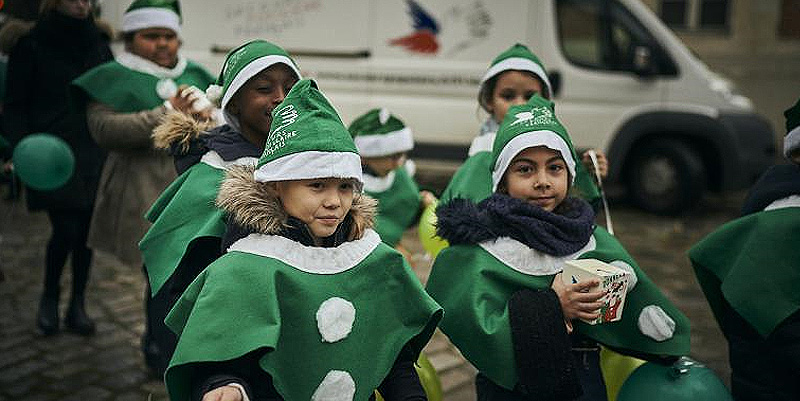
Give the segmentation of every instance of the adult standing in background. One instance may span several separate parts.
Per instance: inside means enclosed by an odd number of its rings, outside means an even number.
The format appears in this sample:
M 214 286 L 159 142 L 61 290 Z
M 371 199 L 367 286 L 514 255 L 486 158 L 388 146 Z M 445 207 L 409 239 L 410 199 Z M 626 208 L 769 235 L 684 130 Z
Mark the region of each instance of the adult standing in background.
M 123 16 L 122 27 L 125 49 L 112 61 L 96 67 L 75 80 L 76 98 L 85 106 L 89 131 L 100 146 L 109 151 L 102 174 L 89 236 L 89 244 L 92 248 L 110 253 L 129 266 L 142 266 L 137 244 L 149 226 L 143 216 L 153 202 L 175 177 L 173 160 L 166 152 L 155 150 L 151 136 L 152 131 L 170 108 L 200 117 L 209 117 L 193 110 L 195 99 L 190 91 L 178 90 L 185 85 L 205 89 L 214 79 L 205 69 L 179 55 L 181 14 L 177 0 L 135 0 L 128 8 Z M 148 319 L 143 345 L 147 364 L 158 350 L 151 350 L 149 308 Z M 146 298 L 150 301 L 149 289 Z
M 84 116 L 69 107 L 68 94 L 69 83 L 84 72 L 113 58 L 108 46 L 110 36 L 98 29 L 91 12 L 90 0 L 46 0 L 41 4 L 39 21 L 28 32 L 5 30 L 6 35 L 22 34 L 10 52 L 7 76 L 4 117 L 4 131 L 13 145 L 31 133 L 48 132 L 65 140 L 73 151 L 76 161 L 74 174 L 64 186 L 52 191 L 27 190 L 27 202 L 30 210 L 46 210 L 52 227 L 52 232 L 46 248 L 44 286 L 37 318 L 37 327 L 45 334 L 55 334 L 59 329 L 59 311 L 60 279 L 67 256 L 71 254 L 73 276 L 71 297 L 65 320 L 65 327 L 84 336 L 94 333 L 94 324 L 85 312 L 84 301 L 93 252 L 87 246 L 87 239 L 95 196 L 105 153 L 92 139 L 85 124 Z

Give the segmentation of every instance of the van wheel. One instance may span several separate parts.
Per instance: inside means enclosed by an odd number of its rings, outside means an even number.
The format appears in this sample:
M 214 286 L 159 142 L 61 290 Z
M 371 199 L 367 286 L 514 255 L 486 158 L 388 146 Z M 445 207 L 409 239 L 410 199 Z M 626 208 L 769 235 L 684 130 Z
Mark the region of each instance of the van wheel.
M 694 206 L 702 196 L 706 188 L 706 171 L 699 154 L 692 148 L 685 143 L 676 140 L 664 139 L 659 139 L 646 144 L 636 153 L 628 166 L 627 179 L 628 194 L 638 206 L 645 210 L 660 214 L 676 214 Z

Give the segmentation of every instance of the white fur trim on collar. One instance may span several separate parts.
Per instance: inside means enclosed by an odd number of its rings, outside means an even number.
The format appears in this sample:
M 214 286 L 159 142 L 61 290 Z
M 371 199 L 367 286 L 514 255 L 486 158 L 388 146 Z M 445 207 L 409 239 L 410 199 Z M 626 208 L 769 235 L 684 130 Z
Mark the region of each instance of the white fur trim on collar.
M 271 161 L 258 168 L 253 175 L 257 182 L 268 182 L 325 178 L 353 178 L 363 183 L 361 164 L 361 160 L 358 154 L 351 152 L 337 152 L 307 151 L 287 155 Z
M 300 72 L 290 59 L 282 55 L 268 55 L 254 60 L 241 69 L 235 76 L 225 92 L 222 99 L 220 108 L 224 110 L 229 101 L 239 88 L 245 84 L 249 79 L 268 67 L 278 63 L 283 63 L 293 70 L 299 79 L 302 79 Z
M 375 193 L 381 193 L 389 189 L 392 185 L 395 179 L 396 175 L 395 171 L 393 170 L 383 177 L 379 177 L 375 176 L 365 173 L 363 175 L 363 180 L 364 184 L 363 189 L 370 192 Z
M 128 12 L 123 15 L 122 26 L 122 32 L 130 32 L 148 28 L 168 28 L 180 35 L 180 17 L 174 12 L 168 9 L 159 7 L 148 7 L 141 8 Z
M 539 276 L 555 274 L 563 270 L 563 262 L 575 259 L 582 254 L 596 249 L 596 241 L 593 234 L 586 245 L 578 251 L 570 255 L 559 257 L 549 255 L 529 247 L 522 243 L 509 237 L 501 237 L 494 240 L 481 242 L 479 246 L 503 263 L 514 270 L 527 275 Z
M 518 135 L 512 139 L 505 145 L 497 159 L 492 173 L 493 183 L 493 191 L 496 190 L 506 170 L 515 156 L 527 148 L 539 146 L 544 146 L 550 149 L 560 152 L 566 163 L 568 169 L 571 175 L 572 182 L 574 183 L 576 163 L 566 142 L 558 135 L 552 131 L 542 130 L 523 133 Z
M 226 170 L 233 166 L 255 166 L 258 162 L 258 158 L 254 157 L 243 157 L 230 161 L 226 161 L 215 151 L 211 150 L 202 156 L 200 162 L 221 170 Z
M 787 134 L 784 138 L 784 156 L 789 159 L 791 151 L 800 148 L 800 125 L 791 130 Z
M 183 74 L 188 62 L 185 58 L 178 54 L 178 61 L 175 67 L 171 69 L 162 67 L 151 61 L 129 52 L 124 51 L 116 56 L 115 60 L 122 65 L 132 70 L 148 74 L 161 79 L 167 78 L 174 79 L 179 77 Z
M 487 151 L 490 152 L 492 151 L 494 141 L 496 136 L 496 132 L 492 132 L 488 133 L 482 134 L 474 138 L 472 142 L 468 151 L 468 156 L 472 156 L 478 153 Z
M 384 134 L 380 134 L 357 136 L 354 139 L 355 144 L 359 151 L 359 154 L 364 157 L 378 157 L 391 155 L 396 153 L 405 152 L 412 150 L 414 145 L 412 132 L 407 126 L 402 129 Z
M 379 235 L 373 229 L 367 229 L 361 239 L 346 242 L 336 247 L 325 248 L 321 247 L 309 247 L 281 236 L 261 234 L 252 234 L 237 241 L 229 247 L 228 252 L 237 251 L 276 259 L 304 272 L 323 275 L 341 273 L 354 267 L 366 259 L 381 242 Z
M 766 211 L 785 208 L 792 207 L 800 207 L 800 195 L 792 195 L 787 197 L 777 200 L 773 202 L 763 210 Z
M 552 94 L 552 88 L 549 79 L 542 66 L 527 58 L 513 57 L 504 60 L 496 64 L 489 68 L 481 80 L 481 85 L 494 76 L 502 72 L 509 70 L 515 70 L 530 71 L 540 78 L 546 85 L 550 94 Z

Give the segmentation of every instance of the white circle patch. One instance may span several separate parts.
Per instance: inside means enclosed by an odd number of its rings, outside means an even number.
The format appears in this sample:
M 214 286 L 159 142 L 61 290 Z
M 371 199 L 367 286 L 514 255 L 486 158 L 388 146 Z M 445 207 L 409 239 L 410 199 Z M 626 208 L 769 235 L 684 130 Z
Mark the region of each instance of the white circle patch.
M 642 309 L 638 319 L 638 328 L 643 334 L 659 342 L 670 339 L 674 335 L 676 324 L 672 318 L 660 307 L 655 305 L 650 305 Z
M 352 303 L 342 298 L 336 297 L 332 297 L 322 303 L 316 313 L 317 326 L 324 342 L 332 343 L 346 338 L 352 329 L 355 318 L 355 309 Z
M 355 385 L 354 381 L 349 373 L 344 371 L 333 370 L 328 372 L 320 384 L 314 392 L 312 396 L 312 401 L 352 401 L 355 394 Z

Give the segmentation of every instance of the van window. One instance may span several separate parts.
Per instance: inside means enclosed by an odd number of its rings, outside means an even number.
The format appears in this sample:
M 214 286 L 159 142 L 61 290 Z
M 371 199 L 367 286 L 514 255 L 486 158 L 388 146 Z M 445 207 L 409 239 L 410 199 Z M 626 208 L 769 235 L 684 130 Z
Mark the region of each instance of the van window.
M 571 63 L 588 68 L 615 71 L 634 71 L 634 61 L 637 46 L 645 46 L 650 49 L 655 73 L 671 75 L 675 73 L 675 68 L 643 25 L 621 5 L 617 2 L 604 0 L 557 0 L 557 20 L 562 52 Z

